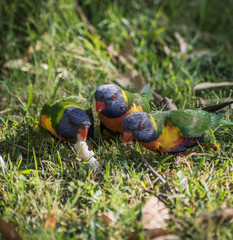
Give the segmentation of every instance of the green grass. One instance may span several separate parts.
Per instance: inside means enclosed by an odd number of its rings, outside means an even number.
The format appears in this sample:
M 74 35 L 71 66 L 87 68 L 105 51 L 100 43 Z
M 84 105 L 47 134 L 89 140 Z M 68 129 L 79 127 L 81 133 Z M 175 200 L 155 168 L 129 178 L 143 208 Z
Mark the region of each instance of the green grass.
M 75 154 L 72 144 L 61 142 L 39 127 L 39 117 L 42 106 L 49 99 L 67 95 L 66 92 L 73 94 L 81 93 L 92 102 L 95 89 L 101 84 L 114 82 L 113 71 L 125 71 L 126 67 L 118 62 L 114 63 L 113 57 L 104 48 L 112 43 L 118 53 L 128 38 L 132 37 L 135 55 L 133 62 L 135 67 L 155 88 L 161 95 L 171 98 L 179 108 L 194 108 L 200 106 L 196 95 L 213 104 L 232 96 L 232 89 L 227 87 L 198 91 L 194 96 L 191 91 L 196 84 L 207 81 L 213 82 L 232 81 L 233 77 L 232 37 L 233 33 L 232 3 L 228 1 L 130 1 L 82 1 L 81 7 L 96 33 L 91 34 L 86 23 L 81 20 L 75 9 L 75 1 L 37 1 L 36 4 L 29 0 L 21 2 L 3 0 L 0 6 L 1 20 L 0 27 L 2 51 L 0 58 L 0 152 L 7 165 L 6 176 L 0 169 L 0 218 L 15 225 L 24 239 L 129 239 L 134 233 L 138 233 L 141 239 L 146 239 L 140 217 L 146 196 L 160 192 L 170 194 L 162 184 L 154 179 L 142 164 L 118 138 L 110 143 L 97 141 L 95 150 L 99 161 L 103 168 L 101 177 L 89 172 L 85 163 L 72 164 L 61 162 L 62 158 L 75 159 Z M 191 156 L 186 163 L 177 164 L 169 154 L 154 154 L 140 147 L 141 152 L 154 168 L 164 176 L 178 194 L 162 200 L 170 210 L 172 218 L 169 223 L 169 231 L 183 239 L 233 239 L 232 222 L 221 222 L 217 225 L 211 224 L 207 227 L 201 223 L 201 217 L 208 212 L 232 207 L 233 167 L 232 143 L 233 137 L 232 129 L 216 131 L 216 136 L 221 146 L 221 151 L 215 157 L 203 156 Z M 179 44 L 175 36 L 177 31 L 188 45 L 188 51 L 183 55 L 172 54 L 180 51 Z M 112 211 L 115 217 L 114 223 L 109 227 L 98 215 L 98 213 Z M 45 221 L 53 213 L 57 216 L 55 229 L 45 229 Z M 16 68 L 11 64 L 14 59 L 20 59 L 30 64 L 26 69 L 21 65 Z M 195 147 L 193 151 L 214 154 L 213 149 Z M 228 106 L 226 118 L 233 120 L 233 110 Z M 168 45 L 171 54 L 166 54 L 164 43 Z M 26 53 L 30 45 L 31 53 Z M 150 194 L 144 191 L 145 186 Z M 206 54 L 200 55 L 201 50 Z

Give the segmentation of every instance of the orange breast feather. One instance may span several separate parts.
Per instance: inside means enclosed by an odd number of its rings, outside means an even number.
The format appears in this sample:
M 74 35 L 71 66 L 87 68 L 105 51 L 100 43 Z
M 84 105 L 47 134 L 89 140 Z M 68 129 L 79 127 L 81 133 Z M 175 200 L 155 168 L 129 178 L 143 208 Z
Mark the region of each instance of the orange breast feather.
M 109 129 L 113 131 L 119 132 L 123 132 L 122 123 L 124 118 L 129 114 L 133 112 L 138 112 L 138 111 L 142 112 L 143 111 L 141 106 L 136 106 L 134 103 L 133 105 L 129 110 L 129 111 L 122 116 L 118 118 L 110 118 L 105 116 L 99 112 L 99 117 L 101 122 Z

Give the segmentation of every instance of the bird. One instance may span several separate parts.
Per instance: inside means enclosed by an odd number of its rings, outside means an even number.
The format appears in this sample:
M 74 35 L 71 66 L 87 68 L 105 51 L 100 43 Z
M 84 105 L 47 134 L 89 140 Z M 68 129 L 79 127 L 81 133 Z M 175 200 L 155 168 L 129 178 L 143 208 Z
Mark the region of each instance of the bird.
M 93 137 L 93 124 L 92 126 L 93 119 L 91 107 L 87 99 L 77 96 L 69 96 L 67 97 L 50 100 L 44 104 L 41 112 L 40 121 L 40 125 L 45 129 L 49 131 L 56 137 L 61 140 L 66 141 L 73 141 L 77 140 L 77 134 L 81 135 L 83 141 L 88 137 Z
M 107 84 L 99 87 L 95 92 L 96 107 L 96 111 L 102 124 L 108 129 L 115 132 L 123 132 L 122 123 L 123 119 L 129 114 L 133 112 L 140 112 L 144 111 L 146 112 L 150 112 L 150 106 L 146 98 L 138 93 L 132 93 L 127 91 L 116 85 L 112 84 Z
M 222 119 L 226 112 L 220 109 L 233 103 L 233 101 L 222 104 L 207 107 L 203 109 L 184 109 L 165 111 L 157 111 L 150 114 L 143 112 L 137 112 L 129 114 L 123 121 L 122 125 L 123 127 L 123 134 L 122 139 L 124 144 L 131 142 L 134 138 L 144 147 L 153 151 L 166 152 L 174 154 L 178 154 L 184 152 L 188 149 L 200 144 L 209 144 L 218 149 L 219 147 L 214 137 L 213 130 L 214 129 L 221 125 L 228 127 L 233 127 L 233 122 L 224 120 Z

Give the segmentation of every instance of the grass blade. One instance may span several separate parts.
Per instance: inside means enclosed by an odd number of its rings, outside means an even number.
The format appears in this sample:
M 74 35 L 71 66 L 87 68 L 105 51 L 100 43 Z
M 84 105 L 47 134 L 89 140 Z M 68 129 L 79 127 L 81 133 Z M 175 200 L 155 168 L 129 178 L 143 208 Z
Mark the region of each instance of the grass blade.
M 30 88 L 28 100 L 27 107 L 27 111 L 29 111 L 32 105 L 33 93 L 33 86 L 34 85 L 30 84 Z

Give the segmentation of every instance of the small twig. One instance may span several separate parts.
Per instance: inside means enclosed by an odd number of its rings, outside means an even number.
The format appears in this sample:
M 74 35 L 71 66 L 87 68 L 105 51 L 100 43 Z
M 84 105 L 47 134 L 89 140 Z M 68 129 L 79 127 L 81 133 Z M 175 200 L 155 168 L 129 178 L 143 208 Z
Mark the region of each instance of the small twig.
M 95 31 L 93 27 L 89 22 L 87 18 L 83 12 L 82 9 L 76 1 L 75 3 L 75 8 L 77 12 L 80 16 L 83 22 L 87 25 L 88 29 L 92 35 L 95 35 Z
M 132 151 L 133 152 L 137 155 L 147 168 L 149 168 L 151 172 L 155 177 L 159 179 L 162 184 L 164 184 L 164 185 L 168 190 L 170 192 L 173 194 L 175 194 L 175 191 L 174 190 L 164 178 L 156 171 L 154 169 L 147 161 L 146 159 L 142 157 L 140 153 L 135 150 L 130 144 L 129 146 Z
M 79 163 L 80 162 L 76 161 L 65 158 L 62 157 L 61 159 L 63 162 L 67 162 L 75 164 Z
M 233 219 L 233 208 L 230 208 L 226 209 L 220 209 L 204 214 L 201 218 L 202 222 L 205 224 L 215 223 L 217 224 L 221 221 L 225 222 Z
M 29 152 L 33 153 L 33 151 L 26 148 L 22 146 L 15 143 L 12 143 L 13 145 L 25 151 L 29 151 Z M 40 152 L 34 151 L 36 155 L 37 154 Z
M 13 143 L 13 145 L 25 151 L 29 151 L 29 152 L 33 153 L 33 150 L 30 150 L 24 147 L 17 144 Z M 44 170 L 43 164 L 42 163 L 40 159 L 39 157 L 39 159 L 40 163 L 43 170 Z M 39 152 L 34 150 L 35 155 L 36 154 L 39 154 Z
M 162 96 L 154 91 L 153 93 L 153 97 L 157 100 L 162 103 L 164 99 Z
M 10 111 L 12 109 L 9 108 L 7 109 L 6 109 L 2 111 L 0 111 L 0 114 L 2 114 Z
M 165 104 L 166 105 L 165 108 L 167 110 L 177 110 L 177 109 L 176 105 L 171 101 L 173 100 L 166 97 L 164 99 L 161 95 L 156 92 L 153 92 L 153 96 L 155 100 L 159 101 L 161 104 Z
M 164 193 L 158 192 L 154 192 L 151 190 L 142 188 L 142 190 L 148 193 L 153 193 L 159 197 L 168 198 L 170 195 Z
M 206 103 L 204 99 L 200 97 L 196 96 L 196 97 L 200 104 L 201 108 L 202 108 L 206 107 Z
M 170 99 L 166 97 L 165 97 L 163 101 L 165 103 L 163 104 L 167 104 L 166 105 L 165 109 L 168 110 L 177 110 L 177 109 L 176 105 L 172 102 L 172 99 Z

